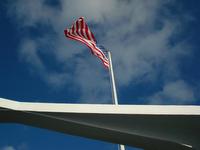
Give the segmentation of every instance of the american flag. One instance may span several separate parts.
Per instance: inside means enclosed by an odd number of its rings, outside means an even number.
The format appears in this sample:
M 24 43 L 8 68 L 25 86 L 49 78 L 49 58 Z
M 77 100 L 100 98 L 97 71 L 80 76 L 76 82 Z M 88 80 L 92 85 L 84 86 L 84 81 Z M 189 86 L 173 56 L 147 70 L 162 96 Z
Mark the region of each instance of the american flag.
M 88 26 L 85 22 L 83 17 L 81 17 L 76 21 L 75 22 L 70 29 L 66 29 L 64 30 L 65 36 L 71 39 L 79 41 L 83 43 L 89 47 L 93 55 L 97 56 L 102 62 L 105 67 L 108 68 L 109 68 L 109 61 L 103 52 L 97 45 L 96 39 L 95 38 L 93 34 L 90 30 Z

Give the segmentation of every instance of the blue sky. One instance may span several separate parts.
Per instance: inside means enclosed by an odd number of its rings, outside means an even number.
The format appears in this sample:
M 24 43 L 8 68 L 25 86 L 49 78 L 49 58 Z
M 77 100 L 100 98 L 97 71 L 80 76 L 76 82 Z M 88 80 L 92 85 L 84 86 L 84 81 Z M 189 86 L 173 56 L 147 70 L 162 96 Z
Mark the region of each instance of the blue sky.
M 96 57 L 92 56 L 87 47 L 77 42 L 66 39 L 63 32 L 66 27 L 70 27 L 72 23 L 80 16 L 84 16 L 90 28 L 94 34 L 98 42 L 103 45 L 111 51 L 113 56 L 113 62 L 119 99 L 119 103 L 124 104 L 182 104 L 199 105 L 200 91 L 200 72 L 199 68 L 200 60 L 200 54 L 199 47 L 200 39 L 198 34 L 200 33 L 199 21 L 200 13 L 200 2 L 196 0 L 172 0 L 162 1 L 156 0 L 152 1 L 138 0 L 129 1 L 105 0 L 36 0 L 33 1 L 21 0 L 13 1 L 9 0 L 0 1 L 0 85 L 0 97 L 21 101 L 42 102 L 88 103 L 112 103 L 111 96 L 108 71 L 104 69 L 101 63 Z M 71 149 L 75 150 L 88 149 L 106 149 L 113 150 L 117 148 L 117 145 L 54 132 L 27 126 L 15 124 L 0 124 L 0 150 L 35 150 L 46 149 L 50 150 L 61 149 Z M 129 147 L 126 149 L 134 149 Z

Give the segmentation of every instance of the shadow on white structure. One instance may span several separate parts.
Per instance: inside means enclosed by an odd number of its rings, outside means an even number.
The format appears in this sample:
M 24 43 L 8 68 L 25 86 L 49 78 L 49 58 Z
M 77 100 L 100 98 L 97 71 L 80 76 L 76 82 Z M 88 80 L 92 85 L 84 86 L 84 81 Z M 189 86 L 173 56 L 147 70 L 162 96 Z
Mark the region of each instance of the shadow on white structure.
M 178 106 L 170 105 L 166 106 L 154 105 L 116 105 L 94 104 L 71 104 L 49 103 L 42 103 L 20 102 L 0 98 L 0 123 L 19 123 L 36 127 L 43 128 L 69 134 L 116 143 L 142 148 L 146 150 L 185 150 L 200 149 L 200 106 Z

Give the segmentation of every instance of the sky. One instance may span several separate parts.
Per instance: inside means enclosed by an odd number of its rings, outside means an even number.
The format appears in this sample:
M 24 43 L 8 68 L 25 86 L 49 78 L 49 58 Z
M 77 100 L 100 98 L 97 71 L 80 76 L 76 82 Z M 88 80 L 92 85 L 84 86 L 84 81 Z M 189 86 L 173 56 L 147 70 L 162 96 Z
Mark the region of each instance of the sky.
M 111 104 L 112 102 L 108 69 L 104 68 L 99 60 L 91 54 L 86 46 L 78 42 L 67 39 L 64 35 L 64 29 L 71 26 L 76 19 L 83 16 L 96 38 L 98 43 L 109 49 L 112 53 L 113 65 L 115 74 L 119 104 L 129 104 L 192 105 L 200 105 L 200 72 L 199 68 L 200 60 L 200 39 L 198 35 L 200 32 L 200 2 L 196 0 L 164 0 L 166 1 L 154 0 L 150 1 L 144 0 L 36 0 L 1 0 L 0 5 L 0 93 L 0 97 L 19 101 L 42 102 L 69 103 L 102 103 Z M 0 150 L 56 150 L 63 149 L 78 150 L 87 149 L 116 150 L 118 145 L 110 143 L 69 135 L 23 125 L 3 123 L 0 126 Z M 127 150 L 136 150 L 136 148 L 126 147 Z

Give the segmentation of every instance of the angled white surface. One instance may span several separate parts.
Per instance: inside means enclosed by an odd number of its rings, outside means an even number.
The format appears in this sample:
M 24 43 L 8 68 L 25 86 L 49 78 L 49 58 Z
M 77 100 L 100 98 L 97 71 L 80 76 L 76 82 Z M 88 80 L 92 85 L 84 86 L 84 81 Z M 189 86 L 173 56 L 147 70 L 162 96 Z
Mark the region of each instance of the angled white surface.
M 14 110 L 33 111 L 42 112 L 58 112 L 79 113 L 89 113 L 104 114 L 102 113 L 111 114 L 135 114 L 166 115 L 200 115 L 200 108 L 199 106 L 173 105 L 122 105 L 102 104 L 74 104 L 54 103 L 48 103 L 28 102 L 19 102 L 11 100 L 0 98 L 0 107 L 1 107 Z
M 181 106 L 167 105 L 163 106 L 159 105 L 115 105 L 93 104 L 72 104 L 50 103 L 19 102 L 0 98 L 0 123 L 9 122 L 20 123 L 33 126 L 52 130 L 64 133 L 112 142 L 122 144 L 139 147 L 150 150 L 155 150 L 159 149 L 166 150 L 171 149 L 175 150 L 194 149 L 200 149 L 200 145 L 199 141 L 200 137 L 200 106 Z

